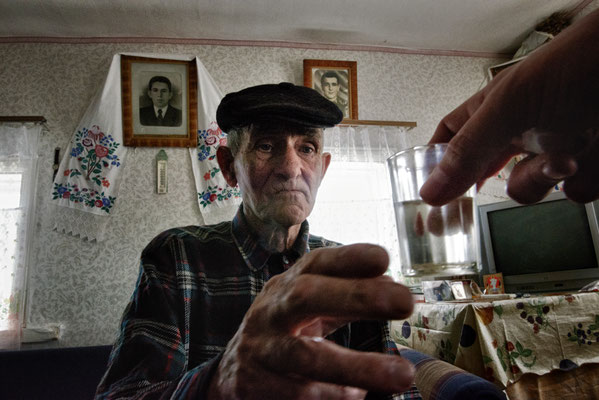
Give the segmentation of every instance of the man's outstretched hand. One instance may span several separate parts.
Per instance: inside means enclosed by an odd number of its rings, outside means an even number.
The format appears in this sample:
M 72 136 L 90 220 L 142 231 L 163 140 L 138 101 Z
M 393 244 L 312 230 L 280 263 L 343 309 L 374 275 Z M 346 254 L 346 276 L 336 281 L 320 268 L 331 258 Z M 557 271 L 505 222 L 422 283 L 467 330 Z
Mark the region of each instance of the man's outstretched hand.
M 412 297 L 408 289 L 396 283 L 384 274 L 388 265 L 388 255 L 383 248 L 368 243 L 315 250 L 302 257 L 290 270 L 271 279 L 249 309 L 238 331 L 228 345 L 210 386 L 210 399 L 363 399 L 368 391 L 383 393 L 396 393 L 411 388 L 415 371 L 408 361 L 397 356 L 348 350 L 323 338 L 350 321 L 402 319 L 409 315 L 413 307 Z

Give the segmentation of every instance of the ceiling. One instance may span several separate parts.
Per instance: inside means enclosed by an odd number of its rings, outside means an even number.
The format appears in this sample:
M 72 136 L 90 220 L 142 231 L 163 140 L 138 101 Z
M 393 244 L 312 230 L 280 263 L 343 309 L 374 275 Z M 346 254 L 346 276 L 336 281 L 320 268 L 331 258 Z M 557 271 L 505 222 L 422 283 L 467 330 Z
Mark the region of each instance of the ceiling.
M 134 40 L 211 40 L 215 41 L 276 42 L 281 45 L 309 45 L 356 49 L 373 47 L 430 53 L 457 52 L 480 54 L 513 54 L 534 26 L 556 11 L 571 10 L 577 14 L 583 7 L 596 7 L 597 1 L 584 0 L 141 0 L 0 0 L 0 41 L 49 39 L 82 38 L 97 40 L 123 39 Z

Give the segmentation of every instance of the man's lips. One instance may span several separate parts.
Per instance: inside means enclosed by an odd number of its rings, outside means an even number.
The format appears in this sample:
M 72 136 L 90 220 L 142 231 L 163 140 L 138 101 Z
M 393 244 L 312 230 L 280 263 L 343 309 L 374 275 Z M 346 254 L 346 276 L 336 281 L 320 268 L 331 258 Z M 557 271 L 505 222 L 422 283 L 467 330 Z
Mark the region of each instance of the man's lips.
M 275 191 L 274 195 L 291 195 L 296 194 L 306 196 L 306 192 L 304 190 L 298 189 L 283 189 Z

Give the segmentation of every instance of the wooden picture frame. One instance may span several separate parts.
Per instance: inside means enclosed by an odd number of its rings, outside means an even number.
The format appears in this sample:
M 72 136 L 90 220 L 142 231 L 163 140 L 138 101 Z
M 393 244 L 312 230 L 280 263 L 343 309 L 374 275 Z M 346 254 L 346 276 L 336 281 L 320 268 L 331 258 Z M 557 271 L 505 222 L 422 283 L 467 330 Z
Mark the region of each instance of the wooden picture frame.
M 195 61 L 178 60 L 151 58 L 122 55 L 121 60 L 121 78 L 122 106 L 124 146 L 161 147 L 197 147 L 197 73 Z M 152 88 L 148 87 L 152 81 Z
M 344 114 L 344 120 L 358 120 L 357 85 L 357 62 L 353 61 L 320 60 L 308 59 L 304 59 L 303 63 L 304 73 L 304 86 L 311 87 L 330 100 L 337 104 Z M 323 89 L 323 82 L 328 82 L 327 88 Z

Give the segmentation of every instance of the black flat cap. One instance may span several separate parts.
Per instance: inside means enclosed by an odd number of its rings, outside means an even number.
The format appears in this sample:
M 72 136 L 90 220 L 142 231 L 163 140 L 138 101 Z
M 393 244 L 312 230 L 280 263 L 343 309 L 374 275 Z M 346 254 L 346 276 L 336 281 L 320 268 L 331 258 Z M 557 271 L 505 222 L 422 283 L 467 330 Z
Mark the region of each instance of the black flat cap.
M 328 100 L 311 88 L 295 85 L 291 83 L 284 82 L 279 84 L 267 84 L 250 87 L 237 92 L 227 94 L 222 100 L 218 107 L 216 115 L 218 126 L 227 133 L 231 128 L 239 128 L 255 123 L 266 123 L 281 121 L 308 127 L 330 127 L 340 122 L 343 117 L 341 110 L 332 102 Z

